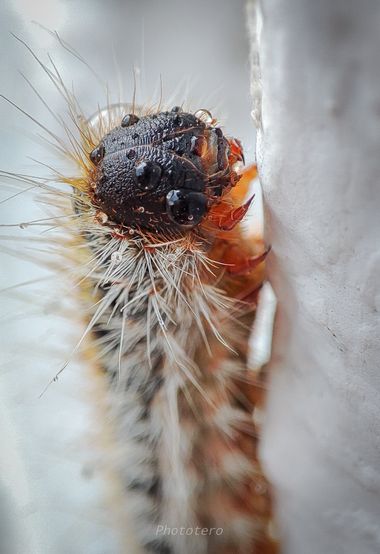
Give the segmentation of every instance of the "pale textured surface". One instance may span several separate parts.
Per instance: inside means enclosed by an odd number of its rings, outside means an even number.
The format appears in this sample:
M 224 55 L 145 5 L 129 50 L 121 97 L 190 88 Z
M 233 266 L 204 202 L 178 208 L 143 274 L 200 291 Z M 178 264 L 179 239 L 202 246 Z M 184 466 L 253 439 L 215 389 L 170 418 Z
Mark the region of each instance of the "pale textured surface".
M 272 379 L 263 455 L 276 488 L 280 524 L 286 554 L 377 554 L 380 550 L 380 385 L 379 304 L 380 96 L 380 5 L 376 0 L 346 1 L 264 0 L 259 7 L 262 11 L 262 28 L 258 44 L 262 85 L 261 125 L 258 131 L 258 162 L 266 203 L 268 240 L 273 246 L 269 264 L 270 277 L 279 301 L 272 367 Z M 254 90 L 261 85 L 255 81 Z

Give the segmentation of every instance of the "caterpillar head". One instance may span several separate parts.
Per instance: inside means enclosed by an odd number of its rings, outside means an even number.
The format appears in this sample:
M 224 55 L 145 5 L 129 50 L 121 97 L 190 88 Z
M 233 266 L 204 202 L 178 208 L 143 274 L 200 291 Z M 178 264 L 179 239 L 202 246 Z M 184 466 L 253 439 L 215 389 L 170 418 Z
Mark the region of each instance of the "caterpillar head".
M 106 134 L 90 154 L 92 169 L 91 199 L 94 205 L 107 215 L 109 221 L 129 228 L 156 233 L 176 234 L 198 226 L 207 216 L 208 212 L 237 181 L 238 176 L 234 169 L 234 163 L 243 157 L 239 143 L 232 139 L 227 139 L 220 128 L 205 120 L 203 111 L 195 114 L 184 112 L 176 106 L 173 110 L 140 117 L 133 114 L 126 114 L 119 125 Z

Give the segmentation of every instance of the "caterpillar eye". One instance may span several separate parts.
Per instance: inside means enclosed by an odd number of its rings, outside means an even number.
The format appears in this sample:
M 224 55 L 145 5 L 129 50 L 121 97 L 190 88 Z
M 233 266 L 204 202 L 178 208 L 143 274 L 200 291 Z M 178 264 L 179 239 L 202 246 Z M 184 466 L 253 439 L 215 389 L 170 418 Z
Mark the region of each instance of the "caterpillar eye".
M 171 220 L 180 225 L 190 227 L 197 225 L 203 218 L 207 211 L 207 199 L 205 195 L 198 192 L 194 192 L 184 189 L 179 189 L 177 190 L 171 190 L 166 197 L 167 213 Z
M 146 191 L 154 189 L 156 187 L 160 180 L 162 172 L 161 167 L 157 163 L 150 161 L 144 161 L 137 165 L 135 169 L 136 180 L 138 185 L 142 190 Z
M 139 117 L 134 114 L 128 114 L 124 116 L 121 122 L 121 127 L 128 127 L 135 124 L 139 121 Z
M 100 145 L 93 150 L 92 151 L 89 156 L 92 163 L 96 165 L 100 163 L 100 162 L 104 157 L 105 153 L 105 149 L 104 145 Z
M 174 106 L 171 110 L 172 113 L 178 113 L 182 112 L 182 108 L 179 106 Z

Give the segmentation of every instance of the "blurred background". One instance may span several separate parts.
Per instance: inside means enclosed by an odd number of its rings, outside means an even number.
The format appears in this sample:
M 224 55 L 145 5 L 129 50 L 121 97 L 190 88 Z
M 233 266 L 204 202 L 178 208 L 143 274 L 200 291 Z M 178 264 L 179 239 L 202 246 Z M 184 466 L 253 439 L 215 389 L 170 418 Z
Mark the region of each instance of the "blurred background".
M 39 399 L 40 393 L 65 361 L 81 333 L 81 328 L 58 315 L 66 306 L 70 292 L 53 282 L 48 272 L 30 261 L 34 249 L 39 250 L 45 229 L 31 226 L 20 229 L 18 224 L 47 216 L 35 202 L 32 190 L 5 201 L 20 191 L 9 181 L 1 188 L 1 223 L 16 226 L 3 229 L 1 256 L 2 355 L 0 378 L 0 551 L 5 553 L 104 554 L 118 551 L 111 515 L 104 508 L 105 487 L 97 469 L 100 463 L 93 429 L 96 416 L 94 402 L 88 401 L 92 391 L 85 372 L 78 361 L 70 363 L 57 382 Z M 111 101 L 131 101 L 136 77 L 138 103 L 157 102 L 162 91 L 163 102 L 182 103 L 194 110 L 203 107 L 213 111 L 230 134 L 243 140 L 247 162 L 254 159 L 255 130 L 250 115 L 248 46 L 244 0 L 225 1 L 215 0 L 131 0 L 103 2 L 96 0 L 39 0 L 2 0 L 0 7 L 0 92 L 54 132 L 60 133 L 59 126 L 24 78 L 30 81 L 54 113 L 65 116 L 65 104 L 31 53 L 11 33 L 26 42 L 45 64 L 51 56 L 68 88 L 73 87 L 84 112 L 88 117 L 106 102 L 104 83 L 108 83 Z M 0 170 L 35 175 L 47 174 L 34 160 L 57 167 L 57 159 L 40 138 L 41 128 L 2 99 L 0 105 L 1 133 Z M 18 288 L 9 288 L 21 283 L 28 283 Z

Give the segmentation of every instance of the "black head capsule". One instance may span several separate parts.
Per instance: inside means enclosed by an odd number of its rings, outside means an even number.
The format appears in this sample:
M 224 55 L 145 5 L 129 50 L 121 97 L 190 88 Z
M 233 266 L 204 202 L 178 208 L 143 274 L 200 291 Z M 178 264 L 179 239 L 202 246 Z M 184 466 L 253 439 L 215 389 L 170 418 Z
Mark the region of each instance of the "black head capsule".
M 135 124 L 139 121 L 139 117 L 132 113 L 124 116 L 121 122 L 121 127 L 125 127 L 124 128 L 131 126 Z
M 102 138 L 101 143 L 91 154 L 91 159 L 96 166 L 92 199 L 95 207 L 108 216 L 108 224 L 118 223 L 130 229 L 171 235 L 183 233 L 199 225 L 207 215 L 209 209 L 232 185 L 234 172 L 229 162 L 229 142 L 214 125 L 210 126 L 194 114 L 184 112 L 180 107 L 175 107 L 170 111 L 161 112 L 139 118 L 133 114 L 127 114 L 119 125 Z

